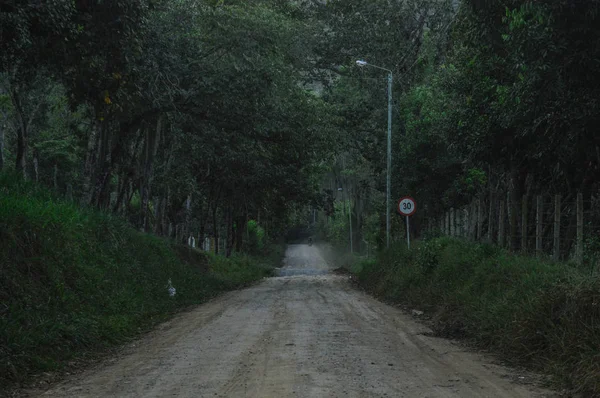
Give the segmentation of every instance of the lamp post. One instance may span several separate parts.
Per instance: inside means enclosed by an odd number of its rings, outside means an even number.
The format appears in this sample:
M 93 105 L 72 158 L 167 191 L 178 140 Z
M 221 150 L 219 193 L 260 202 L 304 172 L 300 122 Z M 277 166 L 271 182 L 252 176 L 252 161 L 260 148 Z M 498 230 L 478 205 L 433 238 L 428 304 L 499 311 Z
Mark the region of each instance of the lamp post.
M 348 194 L 349 200 L 349 209 L 348 213 L 349 219 L 349 234 L 350 234 L 349 238 L 350 248 L 350 252 L 353 253 L 353 243 L 352 222 L 352 215 L 351 200 L 349 195 Z M 338 188 L 338 191 L 342 191 L 342 198 L 344 202 L 344 209 L 345 207 L 345 201 L 343 192 L 343 188 L 339 187 L 341 188 Z
M 370 64 L 363 60 L 357 60 L 356 64 L 360 67 L 368 66 L 388 72 L 388 120 L 387 143 L 387 170 L 386 193 L 386 245 L 389 249 L 390 241 L 390 214 L 391 192 L 391 162 L 392 158 L 391 153 L 391 137 L 392 115 L 392 87 L 393 75 L 391 70 L 378 66 Z

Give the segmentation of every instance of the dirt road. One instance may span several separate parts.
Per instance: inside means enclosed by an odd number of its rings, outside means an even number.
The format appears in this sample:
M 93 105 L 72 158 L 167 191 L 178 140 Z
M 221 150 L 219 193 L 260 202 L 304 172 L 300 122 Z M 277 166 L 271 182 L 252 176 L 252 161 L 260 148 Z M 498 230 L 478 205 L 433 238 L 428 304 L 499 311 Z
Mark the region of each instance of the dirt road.
M 53 397 L 167 397 L 399 397 L 538 397 L 553 396 L 531 386 L 524 385 L 515 374 L 445 340 L 426 336 L 429 330 L 395 308 L 383 304 L 353 288 L 344 276 L 326 274 L 328 266 L 315 246 L 290 245 L 280 277 L 271 278 L 251 288 L 230 293 L 175 318 L 125 350 L 120 357 L 66 381 L 42 395 Z

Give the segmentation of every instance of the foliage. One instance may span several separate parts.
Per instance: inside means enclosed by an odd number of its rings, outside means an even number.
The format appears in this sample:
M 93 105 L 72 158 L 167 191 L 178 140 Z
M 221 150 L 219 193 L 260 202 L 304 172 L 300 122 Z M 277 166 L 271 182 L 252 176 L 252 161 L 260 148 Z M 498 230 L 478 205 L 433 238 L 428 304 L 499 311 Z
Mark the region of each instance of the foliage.
M 333 169 L 352 170 L 364 175 L 351 181 L 354 187 L 367 181 L 371 184 L 368 204 L 355 222 L 359 226 L 373 214 L 384 214 L 376 195 L 386 191 L 386 109 L 385 72 L 374 68 L 356 68 L 354 61 L 361 58 L 394 72 L 392 132 L 392 197 L 411 195 L 417 199 L 419 210 L 413 218 L 414 234 L 420 236 L 428 219 L 437 219 L 451 208 L 464 207 L 476 197 L 492 195 L 496 198 L 508 195 L 510 240 L 512 249 L 518 249 L 519 243 L 514 234 L 520 230 L 520 203 L 523 195 L 561 194 L 566 198 L 582 191 L 586 199 L 597 197 L 600 165 L 596 130 L 599 103 L 597 54 L 599 2 L 539 1 L 512 0 L 507 2 L 464 1 L 454 9 L 449 2 L 425 3 L 422 8 L 430 12 L 408 12 L 413 2 L 328 2 L 328 7 L 318 8 L 327 24 L 327 43 L 321 43 L 319 64 L 338 74 L 324 92 L 324 100 L 331 104 L 336 116 L 333 121 L 341 131 L 340 152 L 345 154 L 346 164 L 334 163 Z M 377 232 L 363 229 L 367 235 Z
M 307 24 L 302 9 L 279 1 L 217 3 L 201 0 L 166 2 L 120 0 L 113 2 L 59 2 L 38 7 L 25 2 L 1 8 L 3 61 L 0 76 L 1 115 L 6 133 L 7 158 L 25 175 L 79 202 L 125 216 L 134 226 L 185 242 L 190 235 L 210 235 L 224 242 L 226 254 L 242 250 L 247 233 L 232 228 L 260 215 L 272 234 L 284 227 L 291 208 L 318 200 L 319 163 L 331 156 L 335 134 L 329 122 L 330 109 L 324 101 L 299 85 L 310 68 L 312 24 Z M 40 16 L 33 9 L 57 18 L 46 18 L 38 31 L 32 28 Z
M 559 383 L 587 396 L 597 395 L 600 391 L 598 376 L 598 335 L 595 326 L 600 319 L 600 286 L 597 278 L 589 278 L 589 272 L 583 272 L 568 265 L 512 255 L 495 247 L 446 238 L 438 238 L 418 243 L 408 252 L 405 246 L 395 247 L 379 256 L 377 260 L 365 262 L 355 270 L 360 283 L 369 290 L 387 300 L 403 303 L 425 310 L 433 315 L 433 325 L 438 333 L 445 336 L 472 338 L 484 348 L 493 350 L 512 363 L 531 366 L 554 375 Z
M 355 251 L 384 246 L 387 163 L 387 71 L 354 65 L 359 58 L 393 73 L 391 198 L 415 196 L 419 209 L 411 221 L 413 235 L 422 235 L 426 222 L 479 196 L 502 197 L 508 194 L 511 248 L 518 249 L 519 205 L 522 195 L 562 194 L 565 198 L 583 192 L 587 210 L 592 210 L 600 179 L 600 146 L 596 132 L 600 110 L 598 1 L 569 0 L 447 1 L 330 0 L 326 2 L 180 0 L 174 1 L 118 0 L 114 1 L 55 1 L 51 2 L 25 1 L 0 4 L 0 167 L 17 171 L 74 203 L 95 207 L 125 219 L 136 228 L 184 242 L 191 236 L 217 238 L 226 255 L 261 251 L 290 225 L 318 221 L 320 233 L 337 245 L 348 246 L 351 240 Z M 421 280 L 434 277 L 444 249 L 426 245 L 414 260 L 429 271 L 411 276 Z M 392 215 L 392 239 L 405 236 L 403 220 Z M 597 241 L 587 241 L 586 263 L 593 263 Z M 7 194 L 18 195 L 20 185 L 12 183 Z M 64 217 L 74 217 L 65 206 Z
M 461 8 L 452 33 L 453 44 L 444 60 L 435 66 L 432 73 L 423 75 L 425 86 L 413 88 L 405 100 L 414 107 L 407 114 L 407 134 L 423 136 L 423 129 L 442 136 L 447 144 L 440 152 L 450 155 L 459 166 L 454 172 L 454 179 L 460 180 L 472 170 L 486 173 L 481 185 L 485 186 L 486 181 L 505 186 L 512 184 L 517 193 L 532 189 L 542 193 L 551 185 L 555 192 L 590 191 L 581 183 L 594 179 L 597 168 L 589 163 L 590 168 L 583 170 L 580 165 L 588 159 L 596 159 L 595 153 L 585 151 L 596 147 L 595 134 L 590 127 L 596 113 L 598 91 L 589 79 L 597 75 L 597 66 L 591 60 L 596 49 L 591 47 L 598 33 L 593 27 L 597 22 L 597 3 L 589 2 L 576 11 L 565 2 L 533 2 L 513 1 L 506 4 L 489 2 L 485 7 L 475 2 L 466 2 Z M 449 195 L 457 186 L 446 187 L 450 206 L 466 201 L 463 195 Z M 425 201 L 439 197 L 423 190 Z M 436 94 L 421 99 L 423 90 Z M 438 170 L 436 166 L 425 168 L 425 172 Z M 566 28 L 572 24 L 579 26 L 577 30 Z M 413 166 L 409 173 L 415 175 Z M 422 152 L 416 156 L 428 156 Z
M 333 216 L 323 222 L 319 229 L 322 235 L 320 238 L 332 243 L 337 247 L 349 247 L 349 226 L 348 211 L 349 201 L 341 202 L 337 200 L 334 204 L 335 208 Z
M 56 199 L 55 195 L 35 185 L 5 174 L 0 174 L 0 302 L 0 378 L 3 386 L 19 381 L 26 381 L 30 373 L 60 369 L 70 360 L 89 356 L 110 346 L 121 343 L 161 321 L 178 309 L 205 301 L 223 291 L 238 288 L 271 274 L 273 267 L 280 258 L 236 256 L 229 259 L 219 256 L 212 256 L 136 231 L 120 219 L 102 213 L 82 210 L 73 204 Z M 177 291 L 174 297 L 169 296 L 167 286 L 169 279 Z
M 511 249 L 519 249 L 514 237 L 520 229 L 521 196 L 557 194 L 572 198 L 579 191 L 586 197 L 586 214 L 592 213 L 598 192 L 600 162 L 596 130 L 599 100 L 598 81 L 598 2 L 540 1 L 463 1 L 455 10 L 440 4 L 425 19 L 427 28 L 418 29 L 419 14 L 409 22 L 405 10 L 390 11 L 397 3 L 333 2 L 327 38 L 337 38 L 324 46 L 321 62 L 340 76 L 325 91 L 324 98 L 337 114 L 334 122 L 342 132 L 340 156 L 335 159 L 326 187 L 345 182 L 357 192 L 363 181 L 369 181 L 369 200 L 362 213 L 352 222 L 368 242 L 382 237 L 386 167 L 386 95 L 383 71 L 368 67 L 359 71 L 352 63 L 359 58 L 394 72 L 392 135 L 392 198 L 408 195 L 416 197 L 419 209 L 411 221 L 413 235 L 433 238 L 426 242 L 415 242 L 415 251 L 397 245 L 375 261 L 366 261 L 357 271 L 362 284 L 387 299 L 417 305 L 427 305 L 439 314 L 435 319 L 441 333 L 466 335 L 520 363 L 527 363 L 556 375 L 566 385 L 587 394 L 598 394 L 597 334 L 593 328 L 599 315 L 594 303 L 599 292 L 594 239 L 587 239 L 583 268 L 511 255 L 491 246 L 470 244 L 439 237 L 439 231 L 424 232 L 427 220 L 434 220 L 452 208 L 461 208 L 477 197 L 508 198 Z M 392 239 L 403 236 L 395 216 L 392 220 Z M 562 234 L 574 234 L 574 219 Z M 388 27 L 386 14 L 399 19 Z
M 247 222 L 248 244 L 248 251 L 251 253 L 260 253 L 265 247 L 265 230 L 255 220 L 251 220 Z

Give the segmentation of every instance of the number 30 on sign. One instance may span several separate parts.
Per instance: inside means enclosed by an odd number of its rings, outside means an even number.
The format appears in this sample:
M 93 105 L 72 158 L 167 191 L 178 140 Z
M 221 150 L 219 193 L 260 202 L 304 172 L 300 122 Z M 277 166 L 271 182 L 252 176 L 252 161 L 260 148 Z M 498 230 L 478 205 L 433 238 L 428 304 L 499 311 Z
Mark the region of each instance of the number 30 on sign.
M 416 211 L 416 203 L 414 199 L 410 197 L 404 197 L 399 200 L 398 205 L 398 211 L 401 215 L 406 216 L 412 216 Z

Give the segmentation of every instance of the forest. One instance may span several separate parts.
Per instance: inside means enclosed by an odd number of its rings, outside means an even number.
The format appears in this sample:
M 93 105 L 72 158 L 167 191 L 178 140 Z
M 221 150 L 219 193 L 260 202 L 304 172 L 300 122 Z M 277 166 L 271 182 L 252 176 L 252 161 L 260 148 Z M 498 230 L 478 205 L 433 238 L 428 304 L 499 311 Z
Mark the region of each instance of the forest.
M 420 211 L 416 217 L 414 233 L 419 236 L 423 224 L 478 197 L 490 201 L 506 197 L 508 244 L 517 250 L 521 197 L 561 194 L 566 204 L 582 192 L 593 223 L 600 158 L 600 148 L 595 132 L 598 117 L 597 52 L 598 1 L 362 1 L 168 1 L 110 1 L 61 1 L 44 4 L 3 2 L 1 8 L 0 167 L 47 186 L 73 201 L 120 215 L 140 229 L 183 241 L 213 237 L 224 254 L 242 250 L 247 220 L 256 220 L 273 236 L 317 210 L 324 236 L 343 243 L 352 222 L 354 247 L 381 245 L 385 204 L 386 74 L 373 68 L 358 68 L 354 61 L 363 59 L 393 71 L 392 198 L 409 194 L 418 198 Z M 352 217 L 332 217 L 347 204 Z M 394 235 L 401 236 L 401 220 L 394 218 Z M 562 228 L 566 239 L 573 237 L 575 227 Z
M 597 339 L 598 301 L 600 143 L 600 0 L 110 0 L 0 1 L 0 344 L 0 381 L 12 383 L 123 341 L 185 306 L 202 302 L 223 291 L 238 288 L 272 274 L 272 265 L 281 259 L 282 239 L 290 229 L 300 228 L 341 251 L 353 253 L 358 283 L 389 300 L 436 308 L 443 335 L 470 337 L 510 359 L 556 375 L 564 386 L 599 395 Z M 406 221 L 395 213 L 395 201 L 409 194 L 418 204 L 409 232 L 418 242 L 414 251 L 405 251 Z M 387 130 L 391 125 L 391 249 L 386 251 Z M 179 289 L 175 301 L 155 294 L 167 280 Z M 182 245 L 200 247 L 211 254 L 187 249 Z
M 505 233 L 505 246 L 513 251 L 532 250 L 536 233 L 536 195 L 543 202 L 544 228 L 539 235 L 544 237 L 543 250 L 552 254 L 552 221 L 556 195 L 561 195 L 560 259 L 571 258 L 575 249 L 577 223 L 575 205 L 578 193 L 583 199 L 585 242 L 588 254 L 598 250 L 596 235 L 600 224 L 597 210 L 600 152 L 596 128 L 598 115 L 597 48 L 600 32 L 597 28 L 599 3 L 595 1 L 474 1 L 419 3 L 413 12 L 406 10 L 408 2 L 345 2 L 343 6 L 333 2 L 340 10 L 331 26 L 334 32 L 342 32 L 328 46 L 351 49 L 352 59 L 341 51 L 329 48 L 328 54 L 343 54 L 338 62 L 347 68 L 323 98 L 335 108 L 346 146 L 336 159 L 328 183 L 331 191 L 343 186 L 352 198 L 353 247 L 382 245 L 385 202 L 386 73 L 372 68 L 358 68 L 350 61 L 363 59 L 393 71 L 392 207 L 401 196 L 410 195 L 418 200 L 419 210 L 414 216 L 412 233 L 417 237 L 444 227 L 443 220 L 451 209 L 469 208 L 478 201 L 484 210 L 483 233 L 494 243 Z M 348 246 L 348 217 L 338 217 L 336 222 L 325 227 L 328 236 Z M 397 216 L 392 219 L 394 240 L 403 240 L 403 220 Z M 498 216 L 507 229 L 501 233 L 498 224 Z
M 284 224 L 289 209 L 312 201 L 318 186 L 314 175 L 333 148 L 330 125 L 323 123 L 327 109 L 322 100 L 301 86 L 312 52 L 303 45 L 313 33 L 290 4 L 257 2 L 253 5 L 204 1 L 76 1 L 3 3 L 1 7 L 1 100 L 0 167 L 46 186 L 76 203 L 120 215 L 142 230 L 187 241 L 189 237 L 210 235 L 224 241 L 216 244 L 225 254 L 240 249 L 245 222 L 253 217 L 275 235 Z

